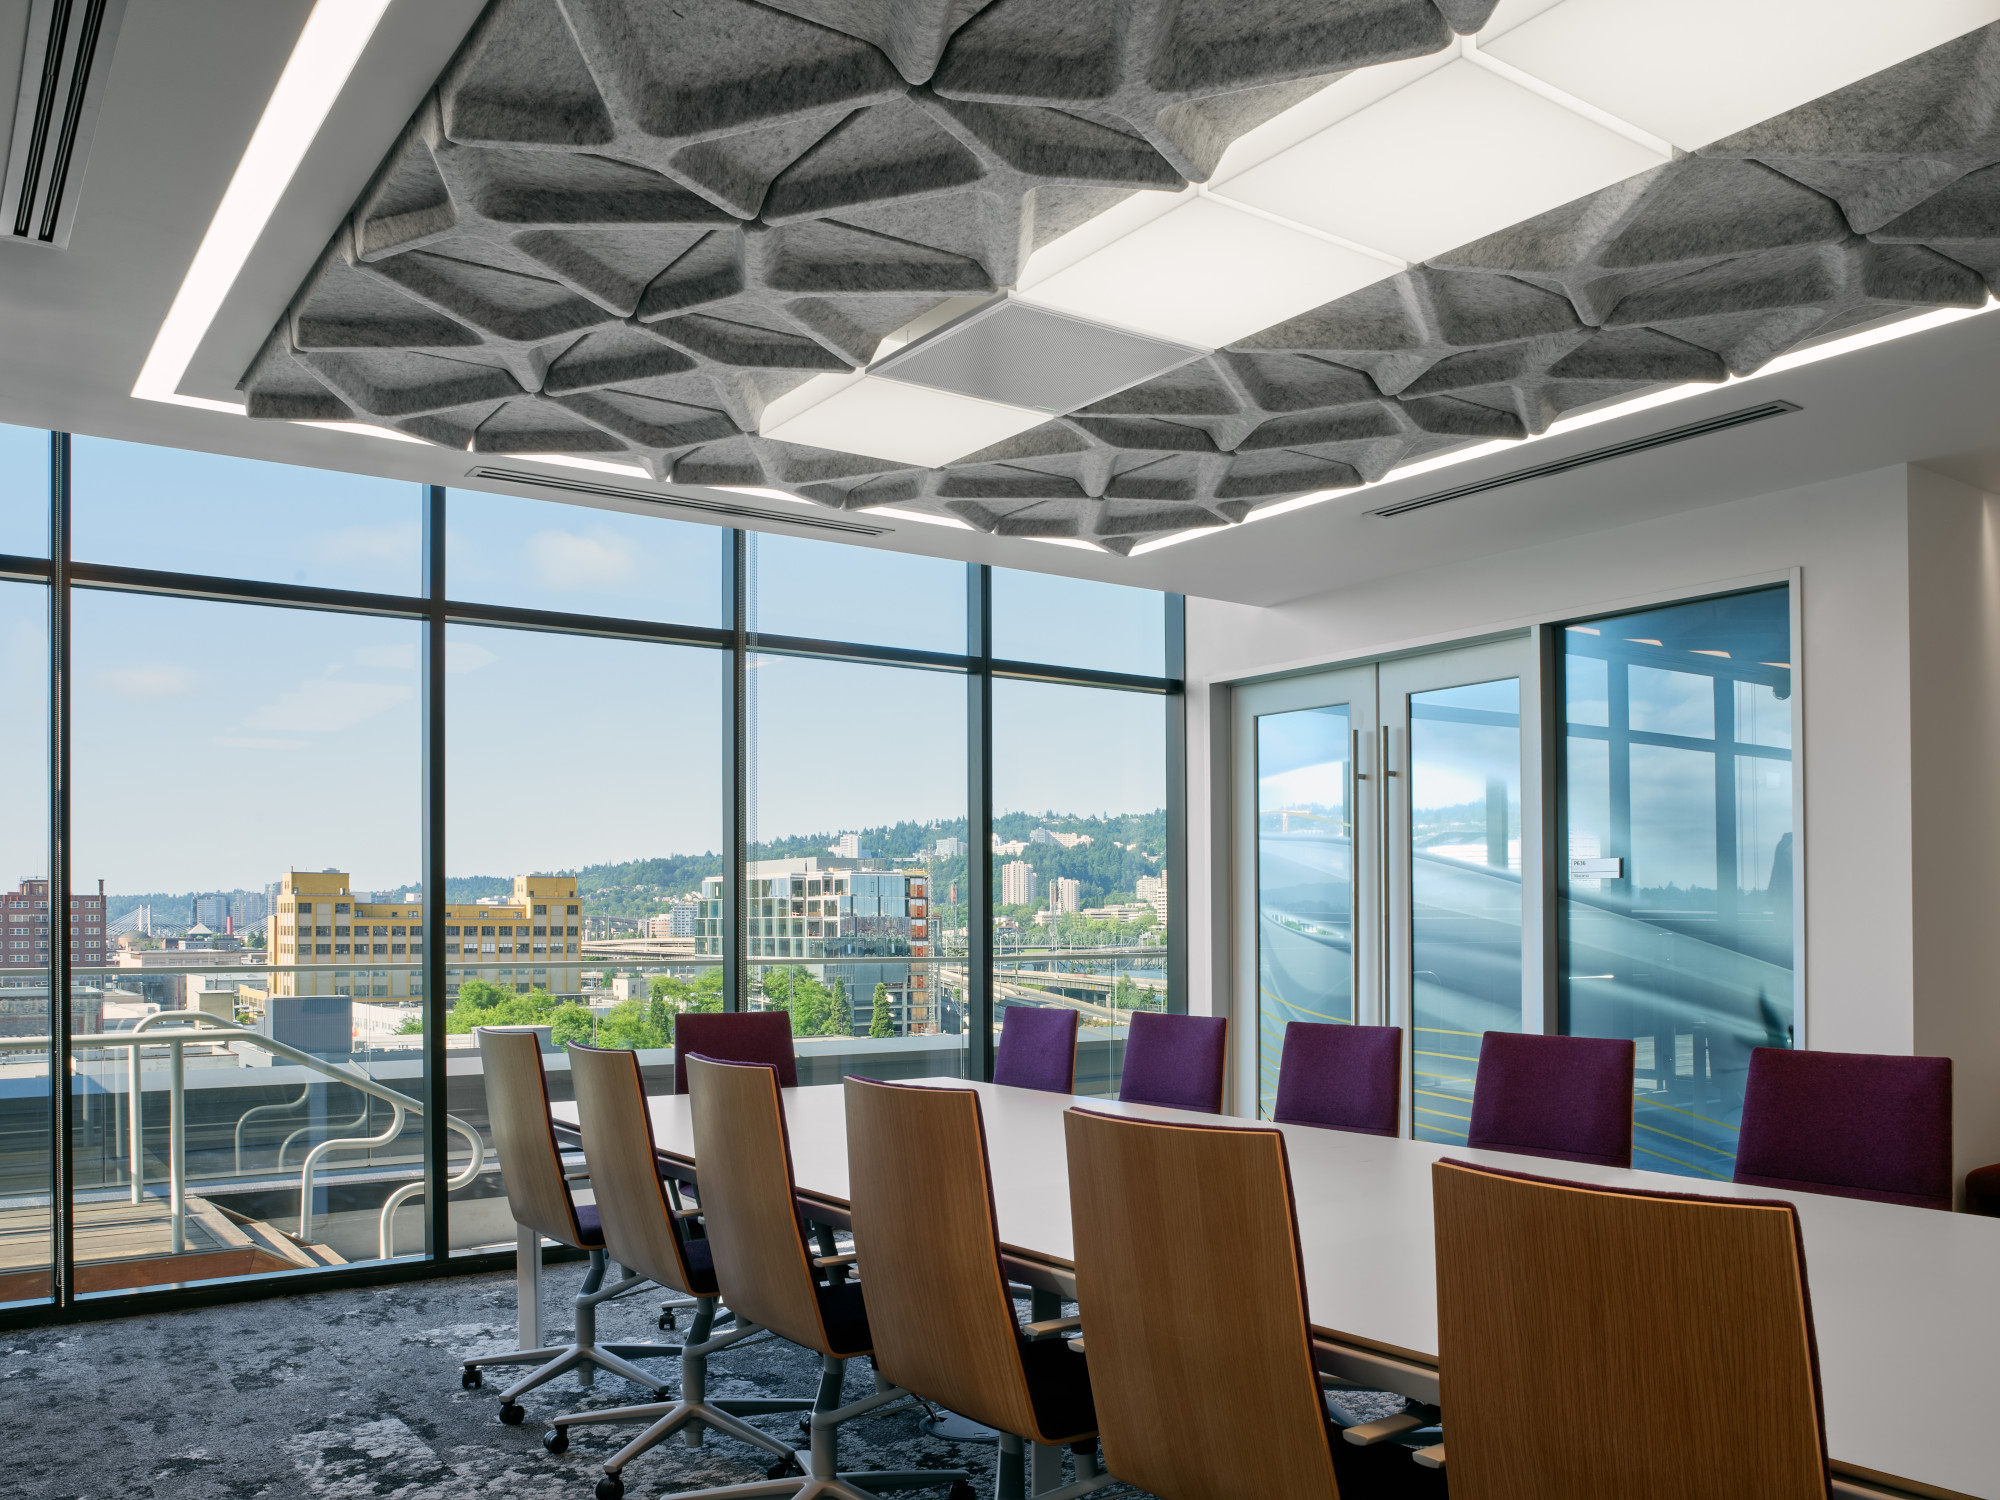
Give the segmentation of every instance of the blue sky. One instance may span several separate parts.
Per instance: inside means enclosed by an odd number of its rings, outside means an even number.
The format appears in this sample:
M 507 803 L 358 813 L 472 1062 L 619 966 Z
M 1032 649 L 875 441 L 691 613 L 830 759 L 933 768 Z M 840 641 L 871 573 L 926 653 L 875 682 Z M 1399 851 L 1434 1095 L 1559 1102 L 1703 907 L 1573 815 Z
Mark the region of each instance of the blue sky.
M 79 590 L 74 598 L 76 877 L 120 892 L 260 885 L 288 868 L 343 867 L 367 890 L 413 879 L 419 870 L 418 625 L 404 621 Z M 456 626 L 448 638 L 449 847 L 453 874 L 501 874 L 717 848 L 720 836 L 720 655 L 703 650 Z M 420 587 L 420 490 L 412 484 L 79 437 L 74 444 L 78 560 L 406 594 Z M 896 668 L 764 657 L 758 666 L 757 827 L 762 837 L 965 816 L 964 678 Z M 448 506 L 447 563 L 453 598 L 685 623 L 720 624 L 722 528 L 454 489 Z M 996 684 L 996 806 L 1001 810 L 1148 811 L 1164 803 L 1163 703 L 1156 697 L 1015 683 Z M 765 534 L 757 539 L 757 626 L 764 631 L 946 651 L 963 650 L 965 568 L 949 561 Z M 996 569 L 997 654 L 1137 672 L 1160 671 L 1161 596 L 1144 591 Z M 45 602 L 39 586 L 0 583 L 0 687 L 11 707 L 0 762 L 10 788 L 43 781 Z M 45 550 L 46 434 L 0 427 L 0 552 Z M 0 816 L 0 877 L 8 884 L 47 865 L 40 797 L 28 797 Z

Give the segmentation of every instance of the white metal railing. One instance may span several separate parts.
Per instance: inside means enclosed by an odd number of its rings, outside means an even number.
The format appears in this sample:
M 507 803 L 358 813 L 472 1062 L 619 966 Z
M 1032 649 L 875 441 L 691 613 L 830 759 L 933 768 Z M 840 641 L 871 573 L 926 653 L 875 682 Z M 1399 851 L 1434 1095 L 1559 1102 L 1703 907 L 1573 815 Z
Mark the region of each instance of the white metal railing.
M 410 1116 L 423 1117 L 420 1102 L 376 1082 L 351 1064 L 334 1063 L 240 1025 L 199 1012 L 171 1011 L 145 1017 L 132 1030 L 72 1036 L 71 1047 L 126 1048 L 131 1052 L 128 1066 L 131 1202 L 141 1203 L 145 1185 L 141 1052 L 146 1045 L 164 1045 L 168 1050 L 169 1076 L 168 1190 L 174 1254 L 186 1251 L 186 1157 L 185 1050 L 188 1043 L 222 1039 L 245 1042 L 392 1105 L 392 1121 L 382 1134 L 369 1137 L 328 1138 L 309 1149 L 301 1167 L 299 1241 L 312 1244 L 314 1175 L 321 1160 L 334 1150 L 371 1149 L 394 1142 Z M 486 1153 L 477 1129 L 447 1113 L 443 1123 L 468 1141 L 471 1153 L 466 1166 L 446 1183 L 449 1192 L 471 1185 L 483 1169 Z M 383 1206 L 379 1235 L 382 1258 L 389 1258 L 393 1247 L 393 1213 L 426 1186 L 420 1181 L 400 1187 Z M 0 1037 L 0 1051 L 50 1051 L 53 1042 L 45 1037 Z M 284 1111 L 304 1102 L 304 1096 L 290 1104 L 258 1107 Z M 241 1119 L 236 1134 L 240 1171 Z

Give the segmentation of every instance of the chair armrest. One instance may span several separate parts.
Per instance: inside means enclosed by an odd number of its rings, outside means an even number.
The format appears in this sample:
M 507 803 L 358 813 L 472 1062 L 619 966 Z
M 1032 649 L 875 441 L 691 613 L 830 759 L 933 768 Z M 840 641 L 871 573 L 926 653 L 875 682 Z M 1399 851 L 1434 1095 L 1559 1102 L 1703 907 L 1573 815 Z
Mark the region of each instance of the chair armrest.
M 698 1206 L 696 1208 L 681 1208 L 669 1210 L 673 1217 L 683 1222 L 698 1220 L 703 1212 Z
M 1031 1340 L 1043 1338 L 1049 1335 L 1080 1328 L 1083 1321 L 1080 1313 L 1061 1318 L 1028 1323 L 1022 1326 L 1021 1330 L 1024 1335 Z
M 1415 1450 L 1411 1456 L 1418 1465 L 1428 1468 L 1442 1470 L 1446 1468 L 1446 1453 L 1444 1444 L 1438 1444 L 1423 1449 Z
M 857 1257 L 855 1252 L 851 1251 L 832 1256 L 814 1257 L 812 1263 L 815 1268 L 821 1269 L 854 1264 Z
M 1071 1351 L 1081 1355 L 1085 1353 L 1085 1340 L 1081 1335 L 1067 1340 L 1067 1346 Z
M 1422 1417 L 1407 1412 L 1344 1429 L 1342 1435 L 1346 1442 L 1361 1446 L 1368 1446 L 1388 1440 L 1405 1433 L 1428 1425 Z

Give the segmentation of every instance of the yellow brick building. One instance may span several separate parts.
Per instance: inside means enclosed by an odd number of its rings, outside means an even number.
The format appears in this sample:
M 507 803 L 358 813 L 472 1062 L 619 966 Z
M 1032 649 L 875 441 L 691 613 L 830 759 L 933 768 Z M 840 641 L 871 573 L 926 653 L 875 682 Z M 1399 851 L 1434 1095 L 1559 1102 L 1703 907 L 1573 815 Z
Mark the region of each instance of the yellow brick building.
M 273 968 L 297 967 L 307 972 L 272 974 L 270 994 L 278 995 L 348 995 L 358 999 L 407 999 L 424 993 L 420 971 L 426 940 L 421 901 L 355 901 L 346 872 L 290 872 L 281 880 L 275 909 L 267 924 L 267 951 Z M 581 993 L 581 906 L 574 877 L 515 876 L 512 896 L 505 901 L 447 905 L 441 923 L 447 997 L 474 977 L 523 994 L 537 988 L 558 996 Z

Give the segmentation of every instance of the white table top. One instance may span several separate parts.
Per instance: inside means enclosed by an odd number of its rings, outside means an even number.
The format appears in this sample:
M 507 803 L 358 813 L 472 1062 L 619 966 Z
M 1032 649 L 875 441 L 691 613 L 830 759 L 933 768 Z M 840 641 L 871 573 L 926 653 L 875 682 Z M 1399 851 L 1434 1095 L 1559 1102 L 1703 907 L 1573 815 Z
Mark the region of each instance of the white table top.
M 1837 1465 L 1991 1500 L 2000 1495 L 2000 1220 L 1524 1157 L 1286 1125 L 1312 1325 L 1329 1345 L 1399 1354 L 1413 1364 L 1435 1366 L 1437 1344 L 1430 1164 L 1443 1155 L 1586 1182 L 1793 1202 L 1800 1214 L 1821 1364 L 1830 1452 Z M 950 1079 L 922 1079 L 927 1085 L 976 1088 L 982 1097 L 1001 1239 L 1008 1251 L 1063 1267 L 1072 1260 L 1072 1237 L 1062 1114 L 1071 1105 L 1140 1117 L 1245 1126 L 1256 1123 Z M 843 1089 L 836 1086 L 785 1090 L 796 1179 L 802 1193 L 845 1205 L 848 1195 Z M 687 1096 L 655 1096 L 650 1102 L 656 1145 L 666 1155 L 695 1162 Z M 555 1118 L 572 1124 L 574 1105 L 556 1105 Z M 1757 1441 L 1748 1431 L 1724 1440 Z

